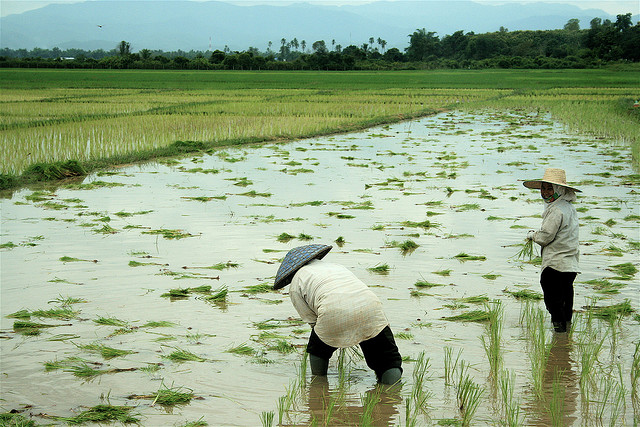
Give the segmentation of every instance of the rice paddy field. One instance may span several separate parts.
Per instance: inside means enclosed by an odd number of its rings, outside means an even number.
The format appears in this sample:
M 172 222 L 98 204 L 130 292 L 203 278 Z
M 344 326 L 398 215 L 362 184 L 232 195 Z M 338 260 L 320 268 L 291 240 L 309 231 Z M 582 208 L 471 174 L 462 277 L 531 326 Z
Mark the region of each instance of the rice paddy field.
M 476 87 L 410 88 L 339 86 L 330 93 L 326 86 L 276 90 L 271 83 L 229 84 L 235 90 L 181 88 L 172 95 L 148 86 L 90 88 L 91 80 L 76 79 L 57 90 L 48 79 L 39 85 L 27 75 L 25 86 L 0 92 L 1 108 L 15 111 L 1 133 L 30 141 L 35 134 L 55 128 L 61 139 L 58 151 L 45 143 L 31 151 L 48 161 L 78 158 L 85 150 L 67 153 L 75 137 L 91 129 L 110 136 L 89 145 L 92 151 L 114 140 L 113 151 L 95 155 L 112 157 L 124 146 L 136 152 L 144 134 L 146 144 L 171 143 L 178 139 L 213 142 L 218 118 L 278 121 L 330 122 L 331 127 L 293 130 L 276 141 L 204 149 L 188 156 L 103 168 L 84 177 L 3 192 L 0 240 L 1 274 L 0 328 L 1 372 L 0 420 L 47 425 L 136 423 L 149 426 L 258 425 L 472 425 L 547 426 L 636 425 L 640 420 L 640 316 L 638 172 L 632 157 L 633 137 L 586 129 L 563 118 L 561 105 L 603 105 L 598 115 L 605 119 L 621 99 L 634 96 L 633 89 L 619 82 L 616 89 L 542 87 L 528 93 L 478 83 Z M 346 349 L 332 358 L 327 379 L 311 377 L 304 351 L 310 328 L 300 322 L 285 290 L 270 290 L 280 260 L 290 248 L 311 243 L 334 245 L 326 259 L 346 265 L 380 297 L 404 360 L 402 384 L 380 388 L 356 349 Z M 540 178 L 546 167 L 564 167 L 571 185 L 582 189 L 576 204 L 580 216 L 581 272 L 575 282 L 574 322 L 568 334 L 554 334 L 541 297 L 538 253 L 528 254 L 523 245 L 527 230 L 539 228 L 543 205 L 538 193 L 522 186 L 522 180 Z M 29 161 L 15 162 L 3 149 L 3 173 L 18 173 Z M 337 135 L 335 125 L 362 127 L 377 120 L 391 122 Z M 328 134 L 296 139 L 305 132 Z M 94 113 L 78 107 L 81 98 Z

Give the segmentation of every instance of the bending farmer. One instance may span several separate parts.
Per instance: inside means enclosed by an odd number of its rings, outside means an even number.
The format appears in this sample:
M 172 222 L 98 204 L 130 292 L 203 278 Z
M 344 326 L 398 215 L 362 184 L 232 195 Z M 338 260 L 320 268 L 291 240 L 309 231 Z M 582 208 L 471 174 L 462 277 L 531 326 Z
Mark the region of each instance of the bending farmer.
M 572 319 L 573 303 L 573 283 L 578 272 L 579 250 L 579 242 L 578 219 L 576 209 L 572 204 L 576 199 L 575 192 L 580 190 L 567 186 L 565 171 L 561 169 L 550 168 L 545 171 L 543 178 L 538 180 L 524 181 L 524 187 L 535 189 L 539 189 L 545 204 L 540 231 L 529 231 L 527 238 L 532 240 L 541 246 L 542 263 L 540 281 L 544 296 L 545 305 L 550 314 L 553 325 L 556 332 L 566 332 Z
M 320 260 L 330 251 L 332 246 L 316 244 L 292 248 L 287 254 L 278 270 L 273 289 L 279 289 L 290 284 L 289 295 L 295 308 L 303 320 L 311 325 L 312 329 L 307 348 L 313 375 L 326 375 L 330 358 L 336 349 L 349 347 L 359 344 L 367 364 L 376 374 L 377 380 L 384 384 L 394 384 L 400 379 L 402 372 L 400 355 L 387 319 L 382 309 L 382 304 L 374 293 L 348 269 L 341 265 Z

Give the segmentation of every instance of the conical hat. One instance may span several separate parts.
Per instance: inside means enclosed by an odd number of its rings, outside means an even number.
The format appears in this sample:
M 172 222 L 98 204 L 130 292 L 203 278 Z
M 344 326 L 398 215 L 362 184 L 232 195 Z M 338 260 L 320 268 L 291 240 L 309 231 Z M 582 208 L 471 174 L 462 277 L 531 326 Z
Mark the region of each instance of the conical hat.
M 286 255 L 278 269 L 274 283 L 273 289 L 279 289 L 289 284 L 297 271 L 306 264 L 315 259 L 322 259 L 332 248 L 333 246 L 321 244 L 312 244 L 291 249 Z
M 525 187 L 533 189 L 540 189 L 543 182 L 559 185 L 563 186 L 572 190 L 576 192 L 582 192 L 578 189 L 567 185 L 566 178 L 566 174 L 563 169 L 553 168 L 547 168 L 544 174 L 542 179 L 536 180 L 532 180 L 524 181 L 523 184 Z

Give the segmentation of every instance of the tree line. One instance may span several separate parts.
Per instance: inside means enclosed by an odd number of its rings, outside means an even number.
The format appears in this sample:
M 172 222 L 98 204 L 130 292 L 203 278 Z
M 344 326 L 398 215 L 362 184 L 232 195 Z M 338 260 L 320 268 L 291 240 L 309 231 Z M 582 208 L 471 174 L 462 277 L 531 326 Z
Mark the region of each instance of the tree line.
M 578 18 L 569 20 L 561 30 L 511 31 L 501 27 L 499 31 L 479 34 L 459 31 L 441 38 L 435 33 L 420 28 L 410 34 L 408 47 L 401 50 L 395 47 L 387 48 L 387 42 L 380 38 L 369 37 L 368 43 L 343 47 L 332 40 L 330 46 L 322 39 L 309 44 L 304 40 L 282 38 L 277 49 L 270 40 L 265 51 L 250 46 L 246 51 L 231 51 L 226 45 L 223 50 L 207 51 L 184 51 L 164 52 L 160 50 L 141 49 L 138 53 L 132 53 L 130 43 L 123 41 L 113 50 L 50 49 L 14 50 L 6 48 L 0 50 L 0 67 L 34 67 L 134 69 L 283 70 L 337 70 L 457 68 L 590 68 L 613 62 L 640 62 L 640 22 L 633 25 L 630 13 L 618 16 L 615 22 L 594 17 L 588 29 L 581 29 Z

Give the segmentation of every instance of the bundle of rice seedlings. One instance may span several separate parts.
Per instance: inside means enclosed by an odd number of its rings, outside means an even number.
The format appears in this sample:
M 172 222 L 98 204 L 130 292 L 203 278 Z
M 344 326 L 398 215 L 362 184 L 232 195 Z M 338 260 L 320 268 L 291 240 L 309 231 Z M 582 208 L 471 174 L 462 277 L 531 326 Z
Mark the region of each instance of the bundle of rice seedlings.
M 522 247 L 519 252 L 515 254 L 514 258 L 518 260 L 525 260 L 529 261 L 538 256 L 538 255 L 534 248 L 534 241 L 530 239 L 525 239 L 525 241 L 522 245 Z

